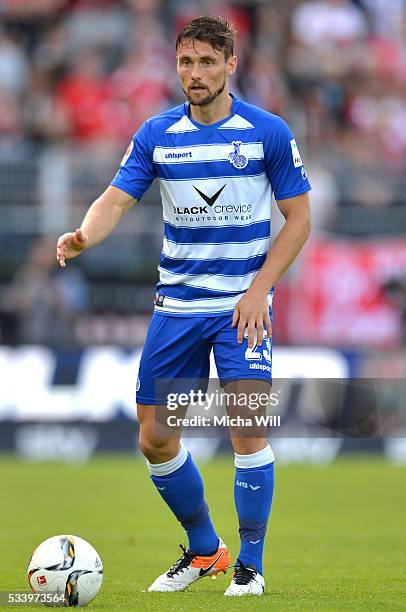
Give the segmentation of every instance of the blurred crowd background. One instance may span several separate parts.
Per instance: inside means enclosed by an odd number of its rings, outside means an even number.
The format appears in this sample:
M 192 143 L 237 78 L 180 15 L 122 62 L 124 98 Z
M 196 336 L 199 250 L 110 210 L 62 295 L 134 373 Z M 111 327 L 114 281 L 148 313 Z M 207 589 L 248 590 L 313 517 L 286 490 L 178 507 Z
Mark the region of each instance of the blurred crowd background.
M 109 239 L 59 271 L 55 264 L 55 241 L 58 235 L 79 225 L 87 207 L 110 182 L 133 133 L 146 118 L 184 100 L 176 75 L 174 43 L 178 30 L 192 17 L 205 14 L 226 15 L 237 27 L 239 68 L 230 89 L 239 96 L 284 117 L 295 131 L 312 184 L 314 232 L 302 258 L 281 284 L 275 303 L 275 340 L 281 344 L 323 344 L 336 346 L 397 347 L 405 341 L 406 314 L 406 0 L 277 0 L 225 2 L 206 0 L 0 0 L 0 344 L 80 345 L 114 343 L 130 346 L 142 344 L 153 300 L 162 235 L 162 220 L 158 188 L 155 184 Z M 275 210 L 275 226 L 281 223 Z

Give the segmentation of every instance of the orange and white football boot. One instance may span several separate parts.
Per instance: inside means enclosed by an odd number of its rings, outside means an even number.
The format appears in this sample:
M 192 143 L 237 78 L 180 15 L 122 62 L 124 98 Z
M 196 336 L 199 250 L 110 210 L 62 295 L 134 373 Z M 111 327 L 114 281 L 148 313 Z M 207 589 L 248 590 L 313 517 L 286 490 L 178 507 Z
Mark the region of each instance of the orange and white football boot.
M 227 548 L 223 541 L 219 538 L 219 544 L 215 553 L 209 556 L 203 556 L 188 550 L 180 544 L 183 554 L 168 571 L 157 578 L 148 589 L 149 592 L 169 592 L 182 591 L 188 588 L 194 582 L 206 576 L 210 576 L 214 578 L 221 572 L 226 573 L 231 563 L 231 558 Z

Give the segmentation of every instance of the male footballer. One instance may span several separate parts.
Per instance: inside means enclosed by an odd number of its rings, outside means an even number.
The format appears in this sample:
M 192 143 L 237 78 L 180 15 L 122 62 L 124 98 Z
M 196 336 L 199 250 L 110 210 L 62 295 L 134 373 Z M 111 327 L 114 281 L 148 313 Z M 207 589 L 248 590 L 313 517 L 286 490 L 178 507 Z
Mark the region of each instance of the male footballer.
M 176 39 L 177 70 L 186 102 L 146 121 L 136 133 L 109 188 L 90 206 L 80 229 L 59 237 L 56 256 L 60 265 L 106 238 L 133 204 L 142 197 L 156 176 L 159 180 L 163 207 L 164 235 L 155 305 L 139 367 L 137 410 L 140 432 L 140 448 L 146 458 L 150 477 L 159 494 L 188 534 L 189 546 L 178 561 L 150 585 L 149 591 L 171 592 L 185 590 L 198 579 L 226 571 L 231 563 L 230 554 L 214 526 L 205 499 L 202 479 L 193 458 L 180 441 L 180 435 L 158 435 L 155 420 L 157 407 L 163 403 L 155 382 L 164 379 L 206 379 L 209 374 L 209 359 L 212 349 L 219 377 L 225 392 L 271 390 L 271 323 L 273 287 L 298 255 L 310 232 L 309 183 L 292 131 L 280 117 L 238 99 L 229 92 L 229 80 L 238 66 L 234 53 L 235 31 L 224 18 L 198 17 L 186 25 Z M 264 591 L 263 562 L 264 540 L 272 502 L 274 483 L 274 455 L 266 436 L 247 436 L 229 429 L 235 455 L 234 499 L 239 523 L 240 546 L 227 596 L 261 595 Z M 270 247 L 270 220 L 272 192 L 286 221 Z M 230 413 L 239 414 L 236 406 L 229 407 Z

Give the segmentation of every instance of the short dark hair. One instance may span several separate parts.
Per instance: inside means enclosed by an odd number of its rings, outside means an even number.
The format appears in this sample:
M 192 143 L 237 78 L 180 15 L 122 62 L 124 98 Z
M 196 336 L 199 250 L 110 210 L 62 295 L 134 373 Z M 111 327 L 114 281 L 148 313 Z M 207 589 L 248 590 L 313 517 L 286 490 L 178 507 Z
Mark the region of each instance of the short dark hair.
M 187 24 L 183 28 L 178 34 L 175 47 L 177 51 L 185 39 L 198 40 L 207 42 L 211 44 L 214 50 L 224 52 L 226 61 L 233 55 L 236 32 L 234 28 L 226 18 L 222 17 L 204 16 L 200 16 L 192 20 Z

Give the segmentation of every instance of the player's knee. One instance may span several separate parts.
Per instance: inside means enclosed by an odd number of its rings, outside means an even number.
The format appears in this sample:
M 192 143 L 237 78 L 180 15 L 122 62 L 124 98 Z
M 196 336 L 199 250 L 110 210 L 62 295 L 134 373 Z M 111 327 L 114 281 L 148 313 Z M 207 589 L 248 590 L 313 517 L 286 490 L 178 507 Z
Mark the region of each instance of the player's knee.
M 265 439 L 254 438 L 256 439 L 250 438 L 237 437 L 232 439 L 232 442 L 235 453 L 243 455 L 247 455 L 252 454 L 258 452 L 266 447 L 268 443 L 266 439 Z
M 159 441 L 152 436 L 145 432 L 141 428 L 139 438 L 139 447 L 144 456 L 148 459 L 153 455 L 160 451 L 165 449 L 165 445 L 163 441 Z
M 139 439 L 139 447 L 142 453 L 147 459 L 149 461 L 153 463 L 161 463 L 169 460 L 176 456 L 179 448 L 179 444 L 178 440 L 159 438 L 152 434 L 141 429 Z

